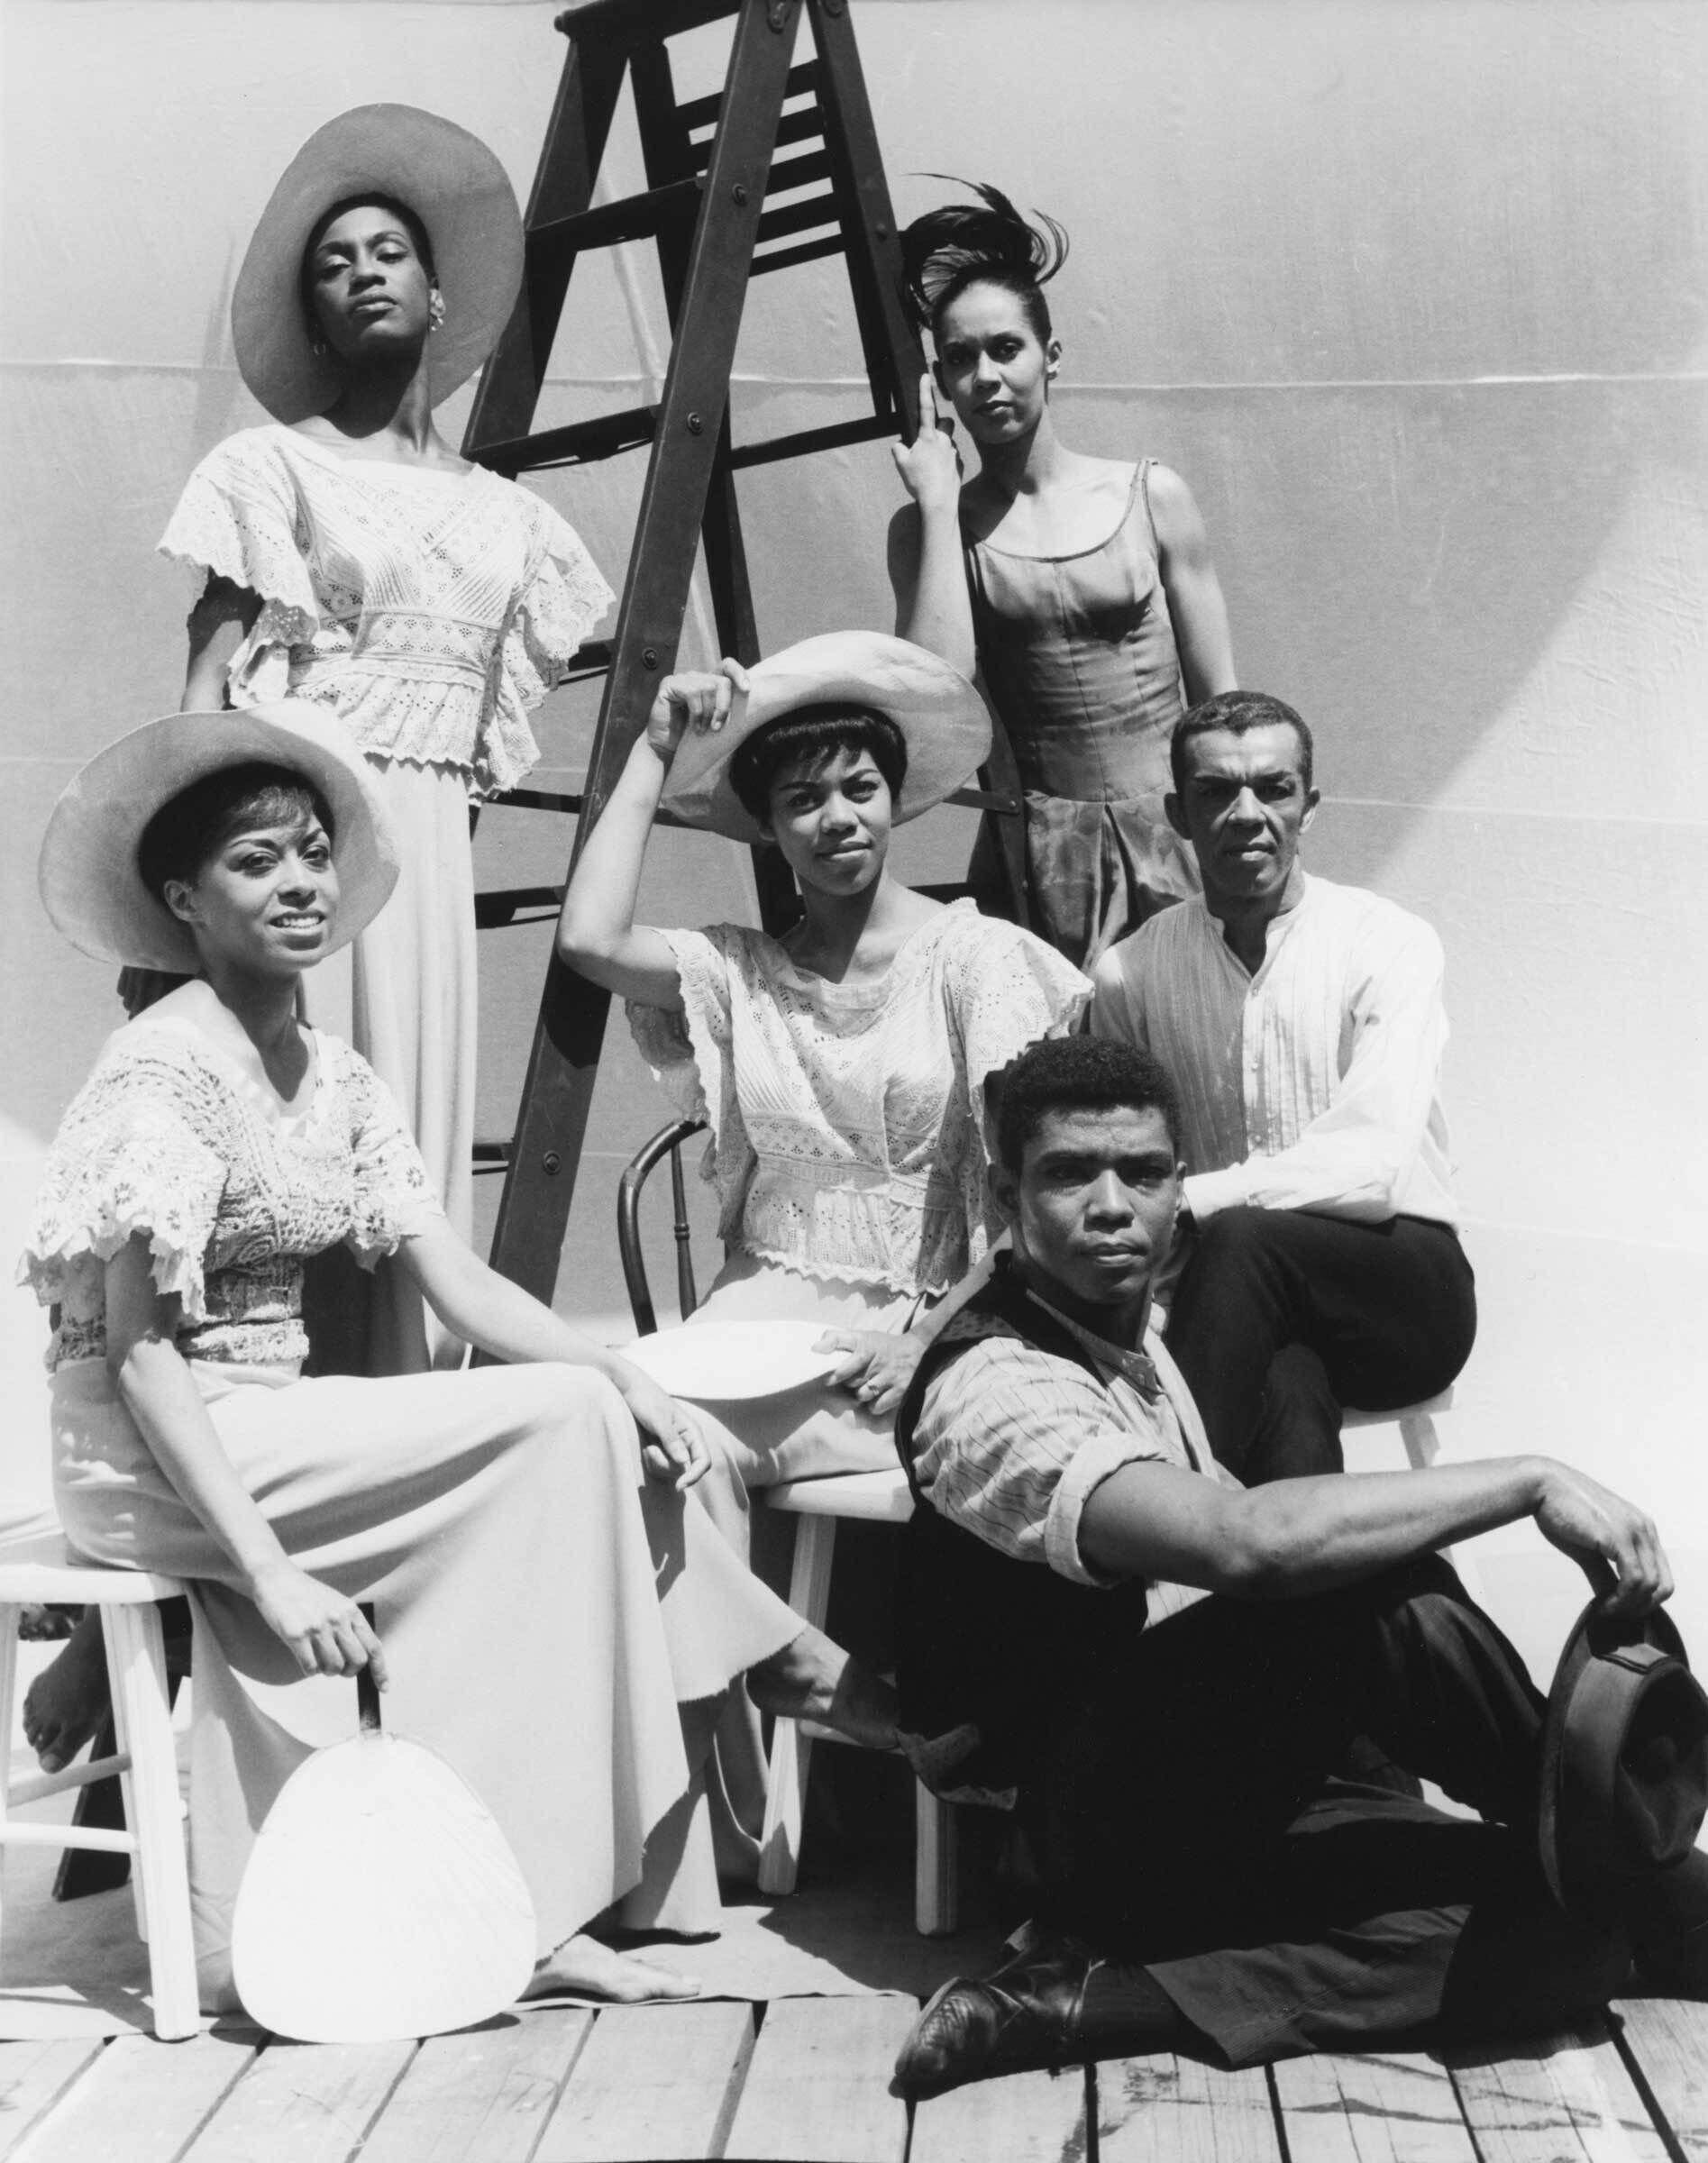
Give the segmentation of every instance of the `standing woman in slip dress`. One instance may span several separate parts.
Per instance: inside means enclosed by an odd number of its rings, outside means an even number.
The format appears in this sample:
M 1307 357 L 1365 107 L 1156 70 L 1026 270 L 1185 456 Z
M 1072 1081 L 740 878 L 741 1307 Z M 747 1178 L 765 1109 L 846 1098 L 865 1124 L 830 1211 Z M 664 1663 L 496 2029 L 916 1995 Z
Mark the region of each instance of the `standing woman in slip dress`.
M 395 899 L 353 945 L 350 964 L 317 972 L 305 986 L 310 1017 L 349 1037 L 397 1097 L 455 1229 L 470 1234 L 477 1008 L 470 800 L 518 784 L 539 756 L 525 715 L 562 680 L 565 663 L 610 604 L 612 593 L 575 534 L 541 498 L 456 455 L 436 430 L 433 410 L 480 365 L 507 321 L 522 279 L 524 236 L 513 191 L 494 154 L 459 126 L 413 107 L 375 104 L 345 113 L 313 135 L 277 186 L 252 237 L 233 297 L 233 333 L 240 372 L 274 421 L 229 437 L 204 460 L 188 482 L 160 544 L 202 581 L 190 617 L 185 711 L 304 698 L 339 716 L 372 769 L 399 845 L 402 871 Z M 362 1364 L 379 1374 L 454 1362 L 461 1348 L 430 1330 L 420 1297 L 394 1273 L 380 1273 Z
M 1030 224 L 996 188 L 979 186 L 980 205 L 945 205 L 914 221 L 902 235 L 909 306 L 935 342 L 936 383 L 980 452 L 981 471 L 963 487 L 949 424 L 938 423 L 931 378 L 922 383 L 918 438 L 894 456 L 911 500 L 891 521 L 889 554 L 900 634 L 935 651 L 970 676 L 976 667 L 1014 750 L 1024 792 L 1028 881 L 1037 928 L 1075 964 L 1086 968 L 1110 945 L 1198 884 L 1193 860 L 1164 816 L 1169 733 L 1184 707 L 1236 685 L 1226 609 L 1196 504 L 1180 476 L 1149 457 L 1129 464 L 1073 452 L 1056 436 L 1049 395 L 1063 356 L 1041 288 L 1066 260 L 1067 237 L 1051 219 Z

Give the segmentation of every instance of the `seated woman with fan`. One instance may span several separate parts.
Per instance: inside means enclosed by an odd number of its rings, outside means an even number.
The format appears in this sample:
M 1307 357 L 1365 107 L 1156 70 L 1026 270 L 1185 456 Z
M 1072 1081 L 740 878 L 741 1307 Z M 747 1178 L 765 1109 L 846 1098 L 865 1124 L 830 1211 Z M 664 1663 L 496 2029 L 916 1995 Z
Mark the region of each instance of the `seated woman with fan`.
M 483 1797 L 521 1862 L 540 1925 L 538 1987 L 624 2000 L 693 1994 L 690 1980 L 589 1935 L 601 1920 L 697 1932 L 717 1924 L 717 1886 L 683 1737 L 744 1671 L 766 1702 L 882 1739 L 886 1696 L 749 1575 L 683 1493 L 708 1463 L 696 1420 L 628 1363 L 598 1348 L 478 1260 L 450 1229 L 395 1103 L 360 1055 L 296 1018 L 297 980 L 379 910 L 396 877 L 395 853 L 361 753 L 305 705 L 151 722 L 97 755 L 60 799 L 42 847 L 41 893 L 58 928 L 97 959 L 196 974 L 109 1039 L 54 1141 L 22 1273 L 56 1313 L 52 1407 L 57 1504 L 74 1548 L 103 1564 L 169 1571 L 193 1580 L 196 1638 L 190 1811 L 197 1951 L 208 1998 L 229 2000 L 231 1906 L 255 1828 L 309 1747 L 352 1730 L 354 1696 L 301 1681 L 374 1669 L 389 1683 L 388 1725 L 434 1748 Z M 450 1328 L 509 1364 L 387 1379 L 301 1376 L 303 1259 L 342 1241 L 365 1265 L 404 1272 Z

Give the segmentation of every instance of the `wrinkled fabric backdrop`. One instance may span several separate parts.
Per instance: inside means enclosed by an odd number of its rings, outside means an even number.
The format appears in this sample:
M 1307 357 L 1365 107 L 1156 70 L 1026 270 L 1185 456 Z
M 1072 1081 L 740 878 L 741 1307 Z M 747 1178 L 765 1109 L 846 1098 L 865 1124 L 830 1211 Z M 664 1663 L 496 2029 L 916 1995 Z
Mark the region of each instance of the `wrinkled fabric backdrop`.
M 1681 1565 L 1680 1617 L 1708 1662 L 1708 1534 L 1703 1533 L 1704 888 L 1703 225 L 1708 10 L 1682 0 L 854 0 L 854 15 L 899 214 L 942 198 L 933 170 L 989 179 L 1065 222 L 1073 255 L 1051 295 L 1064 347 L 1058 414 L 1071 444 L 1116 458 L 1155 453 L 1186 474 L 1204 511 L 1230 606 L 1241 680 L 1294 700 L 1319 729 L 1325 803 L 1310 845 L 1318 870 L 1383 890 L 1438 924 L 1449 953 L 1449 1104 L 1483 1308 L 1482 1339 L 1442 1433 L 1449 1456 L 1557 1449 L 1650 1502 Z M 4 19 L 4 452 L 7 685 L 0 796 L 9 1046 L 0 1135 L 0 1228 L 11 1254 L 53 1120 L 116 1017 L 109 972 L 69 953 L 40 912 L 33 855 L 50 804 L 81 759 L 123 727 L 177 704 L 187 584 L 151 549 L 191 464 L 225 433 L 260 419 L 231 360 L 229 290 L 256 212 L 300 139 L 346 105 L 392 98 L 445 112 L 493 143 L 525 197 L 562 58 L 550 5 L 461 0 L 11 0 Z M 741 501 L 766 643 L 847 624 L 890 626 L 882 532 L 900 492 L 883 444 L 744 475 Z M 732 389 L 736 440 L 840 420 L 861 410 L 858 350 L 836 262 L 765 279 L 754 290 Z M 541 413 L 548 424 L 655 397 L 667 345 L 654 264 L 639 246 L 582 261 Z M 619 1023 L 601 1084 L 558 1292 L 565 1311 L 618 1316 L 611 1206 L 619 1165 L 662 1117 Z M 484 937 L 481 1132 L 508 1132 L 544 959 L 543 928 Z M 1535 1663 L 1549 1665 L 1582 1583 L 1524 1529 L 1477 1545 L 1480 1585 Z M 745 854 L 715 839 L 667 836 L 654 849 L 645 906 L 664 923 L 751 911 Z M 619 585 L 644 467 L 635 457 L 539 480 Z M 489 883 L 561 877 L 568 835 L 550 818 L 489 813 L 477 844 Z M 596 701 L 576 688 L 536 716 L 548 788 L 580 776 Z M 970 820 L 947 813 L 904 836 L 903 871 L 944 875 L 965 860 Z M 28 1407 L 42 1325 L 14 1292 L 0 1330 L 14 1408 Z M 676 44 L 682 96 L 716 87 L 727 31 L 713 27 Z M 6 1422 L 17 1476 L 40 1468 L 34 1416 Z M 614 141 L 617 189 L 640 185 L 626 107 Z M 686 627 L 685 660 L 708 651 L 703 599 Z M 1356 1463 L 1395 1461 L 1386 1429 L 1356 1445 Z M 457 440 L 469 394 L 443 413 Z

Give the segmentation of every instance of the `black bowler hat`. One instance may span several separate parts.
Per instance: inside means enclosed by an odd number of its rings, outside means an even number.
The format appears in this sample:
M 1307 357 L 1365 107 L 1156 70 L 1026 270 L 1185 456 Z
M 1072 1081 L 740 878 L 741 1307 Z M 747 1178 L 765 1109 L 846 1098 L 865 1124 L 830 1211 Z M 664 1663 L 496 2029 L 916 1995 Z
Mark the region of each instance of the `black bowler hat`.
M 1708 1696 L 1691 1672 L 1682 1638 L 1668 1617 L 1658 1609 L 1643 1617 L 1608 1616 L 1590 1603 L 1568 1637 L 1550 1692 L 1544 1727 L 1539 1834 L 1541 1865 L 1550 1889 L 1563 1907 L 1588 1912 L 1618 1910 L 1621 1894 L 1689 1854 L 1708 1808 Z

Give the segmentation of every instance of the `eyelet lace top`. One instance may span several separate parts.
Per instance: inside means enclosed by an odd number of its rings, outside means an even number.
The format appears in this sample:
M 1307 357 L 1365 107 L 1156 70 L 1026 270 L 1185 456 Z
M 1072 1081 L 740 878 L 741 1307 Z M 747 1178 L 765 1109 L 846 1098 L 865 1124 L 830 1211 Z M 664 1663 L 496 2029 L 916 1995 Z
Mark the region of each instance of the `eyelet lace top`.
M 389 1094 L 363 1059 L 336 1039 L 314 1032 L 316 1073 L 308 1105 L 290 1118 L 215 1045 L 179 1023 L 151 1023 L 146 1016 L 114 1034 L 64 1117 L 50 1155 L 18 1279 L 59 1311 L 48 1365 L 105 1355 L 105 1264 L 137 1232 L 148 1235 L 156 1288 L 181 1301 L 178 1348 L 195 1359 L 242 1364 L 299 1363 L 308 1349 L 301 1318 L 302 1262 L 343 1240 L 367 1267 L 441 1215 L 424 1167 Z
M 701 1170 L 720 1195 L 720 1235 L 728 1248 L 771 1259 L 811 1277 L 841 1279 L 907 1291 L 947 1290 L 980 1258 L 997 1230 L 985 1190 L 984 1082 L 1036 1038 L 1066 1032 L 1089 996 L 1088 981 L 1040 940 L 962 901 L 936 916 L 904 942 L 884 978 L 874 983 L 838 984 L 797 970 L 784 947 L 763 932 L 732 925 L 665 932 L 680 972 L 682 1012 L 630 1003 L 635 1039 L 681 1117 L 706 1118 L 713 1134 Z
M 612 602 L 612 592 L 573 530 L 537 496 L 480 468 L 462 475 L 344 457 L 279 424 L 239 432 L 214 449 L 191 476 L 160 545 L 204 577 L 214 573 L 260 595 L 263 607 L 229 667 L 230 697 L 240 707 L 293 695 L 333 706 L 368 753 L 397 761 L 457 768 L 478 794 L 516 786 L 540 753 L 525 716 L 562 679 L 563 666 Z

